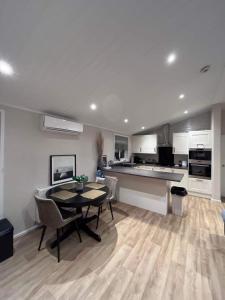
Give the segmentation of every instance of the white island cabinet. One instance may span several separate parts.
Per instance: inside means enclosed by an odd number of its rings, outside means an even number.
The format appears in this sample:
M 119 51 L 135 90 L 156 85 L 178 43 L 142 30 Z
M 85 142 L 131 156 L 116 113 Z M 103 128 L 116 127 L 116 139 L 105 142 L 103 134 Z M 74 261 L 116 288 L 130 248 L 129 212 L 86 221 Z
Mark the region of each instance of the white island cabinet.
M 152 154 L 156 154 L 157 152 L 157 136 L 156 134 L 153 134 L 149 135 L 140 135 L 132 136 L 132 152 L 135 153 Z
M 170 182 L 181 182 L 183 175 L 181 174 L 169 172 L 163 172 L 134 168 L 118 167 L 113 168 L 105 170 L 105 174 L 111 176 L 118 178 L 118 187 L 119 191 L 118 200 L 122 202 L 161 214 L 166 215 L 168 211 L 169 200 L 170 190 Z
M 133 167 L 136 169 L 154 171 L 165 172 L 169 173 L 173 173 L 182 174 L 183 176 L 182 180 L 179 182 L 170 181 L 170 187 L 175 186 L 184 187 L 187 191 L 188 189 L 188 170 L 186 169 L 179 168 L 177 169 L 168 167 L 145 165 L 139 165 L 141 166 Z

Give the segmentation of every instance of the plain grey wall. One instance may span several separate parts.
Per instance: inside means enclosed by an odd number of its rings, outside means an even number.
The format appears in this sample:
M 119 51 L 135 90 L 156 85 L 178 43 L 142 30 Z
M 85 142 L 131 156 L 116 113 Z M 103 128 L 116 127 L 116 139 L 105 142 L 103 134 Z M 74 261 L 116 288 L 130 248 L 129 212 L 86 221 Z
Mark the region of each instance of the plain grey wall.
M 20 110 L 12 108 L 2 107 L 5 111 L 5 162 L 4 185 L 4 215 L 11 221 L 15 228 L 15 233 L 20 232 L 34 225 L 35 203 L 33 198 L 34 190 L 38 187 L 44 187 L 49 185 L 49 156 L 52 154 L 76 154 L 77 158 L 77 174 L 81 174 L 85 173 L 91 180 L 94 179 L 96 168 L 96 137 L 100 130 L 104 137 L 104 152 L 110 160 L 114 158 L 114 133 L 112 132 L 88 126 L 84 126 L 84 133 L 78 136 L 56 134 L 44 132 L 40 130 L 40 115 L 35 113 Z
M 174 132 L 186 132 L 191 131 L 206 130 L 210 130 L 211 128 L 211 111 L 207 111 L 207 112 L 202 113 L 186 119 L 182 121 L 172 124 L 171 125 L 171 131 Z

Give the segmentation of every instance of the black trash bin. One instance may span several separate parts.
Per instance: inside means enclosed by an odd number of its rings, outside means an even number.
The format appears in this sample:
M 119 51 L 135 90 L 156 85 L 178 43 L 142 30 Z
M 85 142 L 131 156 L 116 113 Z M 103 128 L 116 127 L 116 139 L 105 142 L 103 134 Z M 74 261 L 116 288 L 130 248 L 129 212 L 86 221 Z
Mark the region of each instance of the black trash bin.
M 6 219 L 1 219 L 0 222 L 0 262 L 1 262 L 12 256 L 13 256 L 13 233 L 14 229 L 11 223 Z
M 183 216 L 184 208 L 184 202 L 185 198 L 187 195 L 188 194 L 185 188 L 176 186 L 174 186 L 171 188 L 172 200 L 172 213 L 179 216 Z

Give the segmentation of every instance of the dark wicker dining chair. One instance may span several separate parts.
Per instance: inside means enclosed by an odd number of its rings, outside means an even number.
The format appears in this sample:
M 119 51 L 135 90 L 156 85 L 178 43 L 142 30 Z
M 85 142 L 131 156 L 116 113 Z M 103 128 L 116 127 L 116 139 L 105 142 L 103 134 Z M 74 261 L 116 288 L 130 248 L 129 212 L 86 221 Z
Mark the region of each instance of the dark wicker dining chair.
M 61 229 L 66 225 L 74 221 L 80 242 L 82 241 L 81 238 L 77 222 L 77 219 L 81 217 L 81 214 L 76 214 L 72 212 L 68 211 L 60 210 L 59 209 L 53 200 L 41 197 L 37 195 L 35 195 L 35 199 L 37 204 L 40 221 L 42 222 L 43 226 L 43 228 L 39 245 L 38 250 L 40 251 L 42 243 L 46 230 L 47 227 L 49 227 L 55 230 L 56 230 L 57 240 L 57 250 L 58 262 L 60 262 L 60 229 Z

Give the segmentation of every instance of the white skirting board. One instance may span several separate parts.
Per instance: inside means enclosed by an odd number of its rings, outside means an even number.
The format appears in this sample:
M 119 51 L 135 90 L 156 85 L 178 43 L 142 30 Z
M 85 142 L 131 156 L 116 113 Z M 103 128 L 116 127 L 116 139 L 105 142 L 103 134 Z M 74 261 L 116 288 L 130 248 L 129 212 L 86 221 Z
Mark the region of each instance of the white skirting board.
M 13 238 L 16 239 L 23 236 L 36 229 L 40 227 L 42 225 L 38 224 L 36 224 L 31 227 L 23 231 L 16 234 L 15 234 Z
M 163 196 L 155 195 L 138 191 L 120 187 L 119 192 L 119 201 L 135 206 L 154 212 L 164 215 L 166 215 L 168 211 L 168 202 L 167 197 L 168 197 L 167 193 Z

